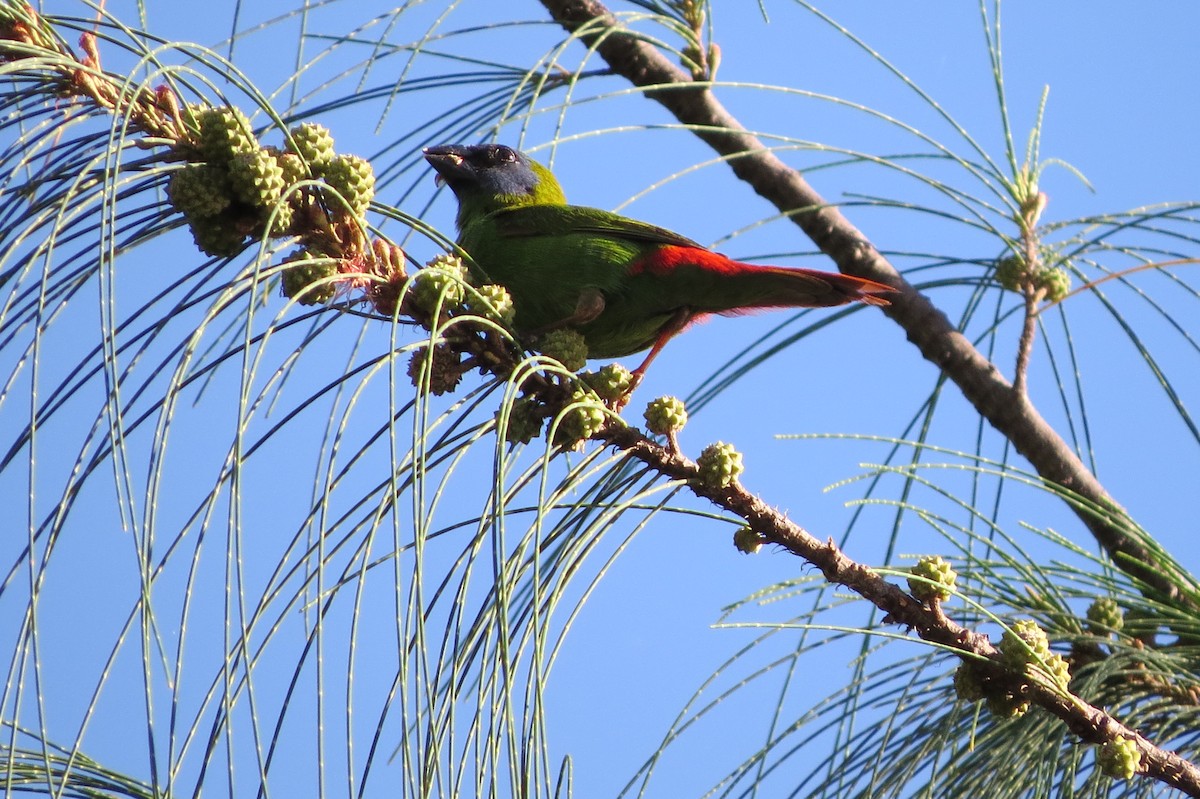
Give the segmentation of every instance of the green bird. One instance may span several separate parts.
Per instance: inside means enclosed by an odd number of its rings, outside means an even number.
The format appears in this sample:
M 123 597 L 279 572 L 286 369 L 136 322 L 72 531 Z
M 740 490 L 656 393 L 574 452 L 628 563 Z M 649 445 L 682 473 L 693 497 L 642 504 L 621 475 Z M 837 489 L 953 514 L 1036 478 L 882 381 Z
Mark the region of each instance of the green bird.
M 471 256 L 484 281 L 504 285 L 514 301 L 516 331 L 532 335 L 562 327 L 574 328 L 584 337 L 590 358 L 617 358 L 650 349 L 634 375 L 635 386 L 667 341 L 695 322 L 713 314 L 734 315 L 761 309 L 835 306 L 854 301 L 883 306 L 889 302 L 882 296 L 896 291 L 892 287 L 857 277 L 811 269 L 756 265 L 734 261 L 674 232 L 600 209 L 569 205 L 557 180 L 548 169 L 517 150 L 500 144 L 428 146 L 423 155 L 458 198 L 458 244 Z

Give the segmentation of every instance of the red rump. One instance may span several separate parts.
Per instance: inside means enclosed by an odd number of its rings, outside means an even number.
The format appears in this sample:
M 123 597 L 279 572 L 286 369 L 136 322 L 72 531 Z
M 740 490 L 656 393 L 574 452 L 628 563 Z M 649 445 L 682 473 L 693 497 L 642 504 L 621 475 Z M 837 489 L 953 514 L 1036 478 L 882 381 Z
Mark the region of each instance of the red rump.
M 630 267 L 630 274 L 647 273 L 660 276 L 668 274 L 675 269 L 682 266 L 692 266 L 711 271 L 732 274 L 745 270 L 748 266 L 718 253 L 702 248 L 673 245 L 664 245 L 636 260 Z
M 777 302 L 767 301 L 755 305 L 721 312 L 727 314 L 740 312 L 757 308 L 836 305 L 855 300 L 871 305 L 886 306 L 891 303 L 883 295 L 895 293 L 895 288 L 874 281 L 845 274 L 798 267 L 784 267 L 743 263 L 703 248 L 678 245 L 663 245 L 633 262 L 629 271 L 630 275 L 648 274 L 663 278 L 681 267 L 689 267 L 724 276 L 732 276 L 767 272 L 787 275 L 791 278 L 822 286 L 822 290 L 813 292 L 810 302 L 798 302 L 782 298 Z M 829 297 L 824 302 L 817 299 L 822 295 Z

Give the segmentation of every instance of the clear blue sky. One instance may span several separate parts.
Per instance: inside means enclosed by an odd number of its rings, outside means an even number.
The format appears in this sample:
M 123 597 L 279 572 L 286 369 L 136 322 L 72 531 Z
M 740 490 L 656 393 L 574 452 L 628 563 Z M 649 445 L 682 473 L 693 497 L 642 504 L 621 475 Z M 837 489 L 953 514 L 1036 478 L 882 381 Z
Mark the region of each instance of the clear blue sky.
M 745 558 L 730 545 L 731 526 L 666 515 L 638 535 L 590 598 L 550 678 L 552 756 L 573 755 L 577 796 L 610 796 L 624 785 L 692 694 L 755 631 L 711 629 L 724 607 L 768 585 L 812 571 L 779 551 Z M 1066 160 L 1090 180 L 1094 194 L 1064 167 L 1046 171 L 1047 219 L 1068 219 L 1195 197 L 1200 176 L 1196 136 L 1200 95 L 1191 67 L 1200 11 L 1193 4 L 1061 4 L 1010 4 L 1004 11 L 1004 74 L 1015 135 L 1022 150 L 1044 86 L 1050 86 L 1041 157 Z M 861 486 L 822 490 L 887 456 L 883 444 L 778 440 L 776 434 L 845 433 L 899 436 L 933 387 L 935 372 L 880 313 L 863 312 L 790 348 L 740 379 L 692 418 L 681 444 L 693 456 L 710 440 L 733 440 L 746 455 L 745 484 L 819 536 L 842 537 Z M 39 611 L 46 727 L 68 744 L 136 595 L 135 550 L 121 511 L 140 524 L 156 513 L 158 558 L 198 504 L 197 483 L 211 482 L 228 450 L 236 400 L 236 370 L 179 405 L 155 504 L 147 503 L 149 428 L 131 439 L 133 493 L 124 499 L 111 476 L 93 481 L 55 551 Z M 798 232 L 718 164 L 682 173 L 712 154 L 650 102 L 630 95 L 587 104 L 537 117 L 523 137 L 515 126 L 502 139 L 548 156 L 557 130 L 554 164 L 572 202 L 614 209 L 665 226 L 738 257 L 826 267 Z M 974 158 L 959 135 L 908 88 L 840 35 L 791 2 L 767 0 L 768 23 L 753 3 L 717 3 L 715 23 L 722 54 L 719 96 L 747 128 L 769 135 L 884 156 L 929 149 L 912 137 L 861 113 L 761 85 L 824 93 L 879 110 Z M 1188 567 L 1198 565 L 1192 513 L 1179 499 L 1194 490 L 1199 451 L 1139 357 L 1099 305 L 1081 297 L 1071 309 L 1100 476 L 1112 493 Z M 998 161 L 1003 161 L 1002 133 L 977 9 L 970 4 L 833 2 L 825 9 L 910 77 Z M 321 408 L 250 464 L 243 488 L 243 565 L 249 585 L 268 581 L 308 503 L 330 413 L 346 435 L 334 472 L 386 416 L 386 380 L 380 379 L 354 401 Z M 410 136 L 400 152 L 386 147 L 422 122 L 450 115 L 469 90 L 409 93 L 314 117 L 330 126 L 340 149 L 406 168 L 377 198 L 451 231 L 453 199 L 435 190 L 417 155 L 418 146 L 445 142 Z M 162 620 L 178 619 L 184 601 L 194 602 L 185 654 L 203 664 L 183 674 L 181 715 L 193 714 L 214 675 L 208 652 L 220 651 L 226 502 L 216 504 L 208 542 L 198 548 L 194 527 L 154 590 Z M 779 685 L 766 679 L 694 729 L 649 788 L 652 796 L 698 796 L 761 740 Z M 662 394 L 689 395 L 717 368 L 763 335 L 779 342 L 786 313 L 710 321 L 671 343 L 626 413 L 639 423 L 641 402 Z M 144 697 L 135 626 L 112 666 L 83 745 L 89 756 L 135 774 L 147 774 Z M 1000 254 L 994 241 L 928 215 L 852 206 L 848 214 L 880 250 L 984 260 Z M 389 344 L 383 328 L 348 320 L 300 357 L 278 404 L 285 409 Z M 78 422 L 47 429 L 39 445 L 37 518 L 47 513 L 102 406 L 97 382 L 79 397 Z M 387 566 L 373 571 L 355 655 L 363 686 L 393 673 L 395 642 L 387 638 L 395 598 Z M 166 275 L 201 262 L 182 232 L 118 262 L 117 315 L 129 312 Z M 867 165 L 808 173 L 829 201 L 861 203 L 863 195 L 923 203 L 941 202 L 934 192 L 890 171 Z M 97 341 L 96 285 L 78 297 L 41 353 L 43 397 Z M 484 30 L 431 45 L 431 49 L 517 64 L 540 58 L 558 39 L 556 28 Z M 150 4 L 147 26 L 163 39 L 216 45 L 230 30 L 234 3 L 211 2 L 202 9 L 167 3 Z M 239 42 L 232 60 L 268 94 L 293 68 L 297 23 L 289 20 Z M 270 782 L 275 795 L 308 796 L 313 773 L 315 717 L 308 701 L 298 703 Z M 303 641 L 298 609 L 280 606 L 282 632 L 265 657 L 258 686 L 264 707 L 279 701 Z M 1190 408 L 1200 393 L 1200 374 L 1180 338 L 1134 302 L 1130 317 L 1158 337 L 1155 350 Z M 786 703 L 795 713 L 843 683 L 855 646 L 815 650 Z M 948 448 L 971 449 L 978 421 L 952 390 L 930 440 Z M 377 10 L 365 3 L 331 3 L 313 13 L 309 34 L 337 36 L 358 28 Z M 883 564 L 891 516 L 879 510 L 855 527 L 846 549 L 864 563 Z M 482 25 L 510 12 L 522 19 L 546 19 L 538 3 L 475 3 L 456 8 L 446 30 Z M 1090 550 L 1092 543 L 1073 516 L 1033 497 L 1009 519 L 1054 527 Z M 310 103 L 376 88 L 398 78 L 404 59 L 384 58 L 353 91 L 360 73 L 315 95 Z M 415 41 L 444 4 L 434 2 L 407 11 L 385 34 L 394 44 Z M 14 643 L 27 599 L 19 578 L 0 597 L 0 640 Z M 1050 420 L 1061 422 L 1045 352 L 1039 348 L 1030 378 Z M 928 530 L 910 524 L 903 530 L 891 563 L 944 546 Z M 331 633 L 325 667 L 331 708 L 345 682 L 346 652 Z M 293 329 L 264 346 L 259 387 L 301 339 Z M 0 431 L 28 423 L 27 399 L 18 392 L 0 405 Z M 722 689 L 795 643 L 786 637 L 717 682 Z M 388 795 L 401 764 L 377 757 L 369 795 Z M 477 458 L 459 468 L 454 485 L 485 482 L 490 464 Z M 374 486 L 388 463 L 381 460 L 349 471 L 348 483 Z M 831 160 L 830 154 L 796 147 L 784 155 L 806 170 Z M 329 795 L 345 795 L 342 754 L 329 751 Z M 803 609 L 777 606 L 740 612 L 740 620 L 788 618 Z M 279 13 L 275 2 L 243 10 L 243 31 Z M 29 477 L 0 472 L 0 494 L 24 497 Z M 314 65 L 307 92 L 349 58 L 343 53 Z M 415 76 L 463 66 L 427 54 L 416 60 Z M 240 762 L 235 794 L 248 797 L 255 782 L 253 759 Z M 1010 375 L 1016 319 L 1008 322 L 997 364 Z M 934 296 L 953 316 L 967 293 L 951 289 Z M 331 630 L 346 630 L 355 609 L 346 605 L 330 616 Z M 19 712 L 23 724 L 38 727 L 37 706 L 27 695 Z M 439 519 L 467 515 L 454 488 Z M 982 273 L 978 262 L 914 278 Z M 12 563 L 25 536 L 5 535 L 5 563 Z M 369 731 L 379 710 L 368 702 L 354 720 Z M 135 27 L 132 3 L 120 2 L 107 10 Z M 420 260 L 435 254 L 432 244 L 414 238 L 409 249 Z M 961 180 L 943 165 L 916 163 L 941 178 Z M 258 314 L 280 314 L 284 301 L 272 295 Z M 46 12 L 83 13 L 74 3 L 48 3 Z M 173 656 L 178 629 L 157 630 Z M 336 708 L 323 722 L 331 729 L 346 722 Z M 562 62 L 576 64 L 583 47 L 573 44 Z M 160 732 L 168 709 L 154 708 Z M 455 556 L 465 537 L 438 556 Z M 279 420 L 256 421 L 258 434 Z M 153 695 L 167 696 L 164 676 Z M 629 532 L 616 528 L 611 547 Z

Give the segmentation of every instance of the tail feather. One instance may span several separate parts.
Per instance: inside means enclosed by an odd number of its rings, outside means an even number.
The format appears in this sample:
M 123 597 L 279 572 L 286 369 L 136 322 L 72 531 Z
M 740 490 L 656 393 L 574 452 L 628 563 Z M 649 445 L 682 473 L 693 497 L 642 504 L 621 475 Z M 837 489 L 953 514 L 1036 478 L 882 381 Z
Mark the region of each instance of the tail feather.
M 732 260 L 725 256 L 700 248 L 668 245 L 659 248 L 632 266 L 632 275 L 653 274 L 659 279 L 658 286 L 669 286 L 671 300 L 698 312 L 731 315 L 772 308 L 837 306 L 856 301 L 875 306 L 890 305 L 887 295 L 895 293 L 897 289 L 875 281 L 845 274 L 812 269 L 750 264 Z
M 897 288 L 868 279 L 841 273 L 797 268 L 775 267 L 766 268 L 794 274 L 800 272 L 817 278 L 831 285 L 835 292 L 845 297 L 845 301 L 859 301 L 865 304 L 883 307 L 891 304 L 885 295 L 897 293 Z

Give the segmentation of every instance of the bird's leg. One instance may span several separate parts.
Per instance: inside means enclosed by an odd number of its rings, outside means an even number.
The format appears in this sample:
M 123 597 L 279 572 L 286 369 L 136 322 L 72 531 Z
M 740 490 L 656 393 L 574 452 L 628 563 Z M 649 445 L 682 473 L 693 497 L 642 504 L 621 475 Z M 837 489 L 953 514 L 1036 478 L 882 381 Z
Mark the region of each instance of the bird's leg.
M 639 367 L 633 371 L 629 395 L 640 384 L 648 367 L 665 346 L 670 339 L 685 329 L 692 320 L 693 314 L 691 309 L 684 307 L 678 309 L 660 330 L 654 344 Z
M 669 340 L 686 328 L 693 318 L 692 310 L 685 307 L 677 310 L 668 320 L 660 330 L 653 345 L 642 363 L 632 372 L 630 384 L 624 395 L 613 403 L 613 409 L 619 413 L 628 403 L 633 393 L 643 379 L 644 375 L 650 364 L 657 356 L 665 346 Z

